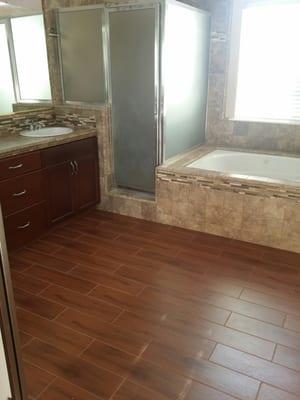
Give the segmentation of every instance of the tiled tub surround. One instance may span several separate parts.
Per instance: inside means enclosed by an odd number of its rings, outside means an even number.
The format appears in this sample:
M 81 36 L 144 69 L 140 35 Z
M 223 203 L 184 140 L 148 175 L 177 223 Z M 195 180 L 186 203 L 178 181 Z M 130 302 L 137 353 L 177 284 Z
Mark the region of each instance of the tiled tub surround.
M 300 252 L 300 185 L 287 184 L 287 182 L 268 179 L 264 180 L 257 180 L 253 177 L 239 178 L 215 172 L 185 167 L 193 161 L 215 149 L 204 147 L 189 153 L 183 157 L 157 169 L 157 220 L 164 223 L 183 227 L 195 230 L 283 249 Z

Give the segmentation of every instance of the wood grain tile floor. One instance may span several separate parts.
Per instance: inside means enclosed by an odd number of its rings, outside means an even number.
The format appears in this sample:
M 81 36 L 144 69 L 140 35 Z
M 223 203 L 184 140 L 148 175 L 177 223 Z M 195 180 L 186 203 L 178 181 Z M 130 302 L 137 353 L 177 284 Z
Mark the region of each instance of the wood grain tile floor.
M 59 225 L 33 243 L 10 255 L 12 274 L 25 370 L 30 400 L 300 400 L 300 255 L 296 254 L 103 212 L 92 210 Z

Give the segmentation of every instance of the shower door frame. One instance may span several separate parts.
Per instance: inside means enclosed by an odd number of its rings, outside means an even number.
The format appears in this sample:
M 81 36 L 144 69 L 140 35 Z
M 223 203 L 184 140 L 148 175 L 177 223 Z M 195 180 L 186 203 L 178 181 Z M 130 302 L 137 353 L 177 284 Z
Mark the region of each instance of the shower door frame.
M 161 21 L 160 25 L 161 29 L 161 36 L 160 63 L 160 105 L 160 130 L 161 140 L 160 157 L 161 163 L 167 161 L 166 154 L 166 122 L 165 92 L 166 92 L 164 83 L 165 71 L 165 53 L 166 43 L 165 34 L 166 24 L 166 20 L 168 5 L 175 5 L 198 13 L 207 16 L 211 16 L 210 12 L 192 5 L 176 0 L 160 0 L 161 8 Z M 208 97 L 207 98 L 206 107 L 205 128 L 205 132 L 207 131 L 208 115 Z M 210 65 L 211 58 L 210 49 L 211 43 L 209 47 L 207 64 Z M 208 96 L 209 82 L 209 78 L 207 81 L 207 96 Z M 209 66 L 208 69 L 209 72 Z
M 57 37 L 57 49 L 59 65 L 60 87 L 62 96 L 62 100 L 64 104 L 69 105 L 80 106 L 89 107 L 87 106 L 96 107 L 100 107 L 106 104 L 108 100 L 108 81 L 107 76 L 106 53 L 106 35 L 105 31 L 106 23 L 106 8 L 105 4 L 94 4 L 94 5 L 63 7 L 56 8 L 54 11 L 55 15 L 56 33 L 51 33 L 52 37 Z M 60 13 L 66 13 L 74 11 L 84 11 L 93 10 L 98 9 L 102 10 L 101 26 L 102 32 L 102 48 L 103 62 L 105 90 L 105 102 L 92 102 L 76 101 L 66 100 L 64 85 L 63 59 L 62 48 L 60 29 L 59 16 Z
M 160 0 L 154 1 L 141 0 L 128 3 L 116 3 L 106 4 L 104 11 L 105 15 L 104 22 L 103 37 L 104 59 L 107 92 L 108 96 L 108 102 L 111 112 L 111 116 L 113 113 L 112 85 L 111 68 L 109 18 L 109 14 L 114 12 L 147 9 L 155 9 L 155 22 L 154 65 L 154 94 L 153 117 L 155 123 L 153 129 L 153 133 L 156 139 L 156 162 L 154 166 L 154 169 L 163 162 L 163 158 L 162 157 L 163 153 L 162 149 L 163 145 L 162 131 L 161 128 L 162 124 L 161 101 L 161 41 L 162 25 L 161 23 L 163 12 L 162 2 Z M 111 118 L 111 133 L 113 137 L 113 118 Z M 114 160 L 114 149 L 112 145 L 112 156 Z M 113 171 L 114 169 L 114 161 L 113 162 Z M 115 185 L 117 187 L 116 182 Z

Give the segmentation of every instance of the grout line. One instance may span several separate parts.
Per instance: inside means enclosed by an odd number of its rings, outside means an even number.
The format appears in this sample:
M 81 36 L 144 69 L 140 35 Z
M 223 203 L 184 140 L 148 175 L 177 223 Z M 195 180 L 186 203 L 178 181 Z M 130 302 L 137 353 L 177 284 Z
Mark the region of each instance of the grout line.
M 228 328 L 227 324 L 233 312 L 231 311 L 226 319 L 226 320 L 223 325 L 223 326 L 230 329 L 233 329 L 229 327 Z
M 119 314 L 119 315 L 114 318 L 110 323 L 114 325 L 118 320 L 126 311 L 126 309 L 122 309 Z
M 50 382 L 51 383 L 48 383 L 44 389 L 36 396 L 36 400 L 38 400 L 48 389 L 57 379 L 59 377 L 55 376 L 54 377 Z
M 35 293 L 36 296 L 38 296 L 45 291 L 50 287 L 51 287 L 52 283 L 49 283 L 46 287 L 39 291 L 40 292 Z M 45 282 L 47 282 L 46 280 Z
M 142 294 L 147 287 L 148 286 L 150 285 L 140 285 L 142 286 L 139 292 L 136 293 L 135 297 L 140 297 L 141 294 L 142 296 Z
M 91 347 L 89 346 L 91 346 L 98 340 L 95 338 L 93 338 L 90 343 L 86 346 L 77 354 L 76 355 L 77 357 L 82 358 L 82 356 L 85 352 L 86 351 Z
M 288 316 L 288 313 L 286 313 L 283 319 L 282 323 L 281 327 L 282 325 L 282 328 L 286 329 L 288 328 L 285 328 L 285 324 Z
M 262 383 L 264 382 L 260 381 L 257 393 L 255 399 L 255 400 L 259 400 L 259 397 L 258 397 L 260 394 L 261 389 L 262 385 Z
M 48 286 L 40 291 L 38 294 L 38 295 L 35 296 L 39 297 L 44 298 L 43 296 L 44 292 L 50 288 L 54 285 L 55 286 L 53 283 L 50 283 L 49 286 Z M 57 302 L 55 303 L 60 304 L 62 303 L 58 303 Z M 48 283 L 47 280 L 46 282 Z
M 34 337 L 27 333 L 23 331 L 22 332 L 24 333 L 30 336 L 31 336 L 28 342 L 23 345 L 21 345 L 21 348 L 22 350 L 33 341 L 35 337 Z
M 86 293 L 83 295 L 89 296 L 93 293 L 92 292 L 100 286 L 101 286 L 98 282 L 95 287 L 94 287 Z M 95 296 L 90 296 L 93 297 Z
M 113 400 L 113 398 L 115 395 L 120 389 L 125 382 L 127 378 L 127 377 L 128 376 L 124 377 L 120 384 L 118 385 L 116 389 L 109 398 L 109 400 Z
M 64 310 L 63 310 L 56 315 L 51 321 L 57 321 L 57 319 L 67 311 L 70 310 L 68 309 L 70 308 L 65 306 Z
M 276 342 L 275 344 L 272 356 L 271 361 L 274 362 L 275 355 L 277 350 L 278 345 Z

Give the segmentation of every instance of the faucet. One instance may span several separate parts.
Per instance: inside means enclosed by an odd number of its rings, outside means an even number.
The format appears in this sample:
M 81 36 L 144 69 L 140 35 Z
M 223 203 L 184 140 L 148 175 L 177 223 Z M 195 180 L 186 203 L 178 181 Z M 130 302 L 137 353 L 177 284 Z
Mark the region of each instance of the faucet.
M 37 122 L 33 122 L 29 125 L 29 129 L 32 130 L 30 131 L 40 129 L 44 127 L 45 127 L 45 123 L 41 121 L 35 121 Z

